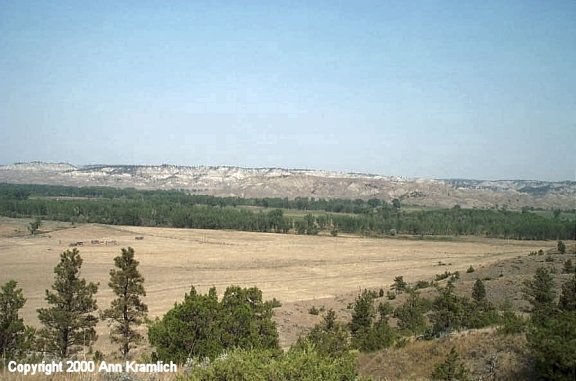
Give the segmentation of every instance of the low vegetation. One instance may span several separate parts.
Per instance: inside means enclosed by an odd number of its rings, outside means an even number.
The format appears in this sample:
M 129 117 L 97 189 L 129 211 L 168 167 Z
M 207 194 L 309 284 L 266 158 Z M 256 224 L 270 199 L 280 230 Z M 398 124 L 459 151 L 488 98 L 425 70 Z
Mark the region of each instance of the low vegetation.
M 160 319 L 156 319 L 150 326 L 148 332 L 149 341 L 155 349 L 152 358 L 167 361 L 174 361 L 182 364 L 193 358 L 202 359 L 207 358 L 214 360 L 225 352 L 235 348 L 250 349 L 278 350 L 278 335 L 275 324 L 272 320 L 272 308 L 270 303 L 262 301 L 262 292 L 256 287 L 247 289 L 236 286 L 229 286 L 219 302 L 215 287 L 206 294 L 199 294 L 193 286 L 190 291 L 185 297 L 183 302 L 177 304 Z
M 461 361 L 458 353 L 454 347 L 452 347 L 444 362 L 437 364 L 433 371 L 431 375 L 431 380 L 443 380 L 450 381 L 454 380 L 465 381 L 470 380 L 469 371 Z
M 335 357 L 323 355 L 312 343 L 289 350 L 285 353 L 267 350 L 248 350 L 236 349 L 213 361 L 208 364 L 193 366 L 190 370 L 190 376 L 185 380 L 194 381 L 235 380 L 310 380 L 343 381 L 364 380 L 358 376 L 356 368 L 356 356 L 351 352 Z

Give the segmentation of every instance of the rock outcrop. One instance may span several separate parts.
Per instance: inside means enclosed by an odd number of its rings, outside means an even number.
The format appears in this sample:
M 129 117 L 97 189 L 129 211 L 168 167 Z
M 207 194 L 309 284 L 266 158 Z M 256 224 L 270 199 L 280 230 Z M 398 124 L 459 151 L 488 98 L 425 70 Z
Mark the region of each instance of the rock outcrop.
M 506 180 L 492 181 L 457 179 L 418 179 L 355 173 L 347 173 L 318 170 L 270 168 L 248 168 L 221 166 L 178 166 L 170 165 L 148 166 L 118 165 L 96 165 L 76 166 L 66 163 L 31 162 L 0 166 L 0 182 L 27 184 L 44 184 L 78 186 L 108 186 L 121 188 L 132 187 L 139 189 L 180 189 L 195 194 L 248 197 L 276 197 L 357 198 L 365 199 L 378 198 L 390 201 L 395 198 L 401 199 L 404 204 L 437 207 L 451 207 L 457 204 L 465 208 L 482 208 L 505 207 L 515 210 L 523 207 L 571 209 L 575 207 L 576 181 L 551 182 L 526 180 Z

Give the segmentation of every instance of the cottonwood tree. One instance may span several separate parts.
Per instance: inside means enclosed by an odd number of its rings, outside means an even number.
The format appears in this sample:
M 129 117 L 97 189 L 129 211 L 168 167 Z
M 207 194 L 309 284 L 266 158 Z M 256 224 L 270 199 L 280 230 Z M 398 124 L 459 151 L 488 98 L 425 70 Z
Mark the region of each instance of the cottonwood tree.
M 52 291 L 46 290 L 46 301 L 51 307 L 38 309 L 38 317 L 43 326 L 39 333 L 44 349 L 62 358 L 66 358 L 79 351 L 82 347 L 91 345 L 97 338 L 95 328 L 98 318 L 93 314 L 97 309 L 97 304 L 94 296 L 97 292 L 99 286 L 91 282 L 87 283 L 85 279 L 80 278 L 80 271 L 83 261 L 77 248 L 71 250 L 66 250 L 60 256 L 60 263 L 54 268 L 55 280 L 52 286 Z
M 141 297 L 147 295 L 143 286 L 144 280 L 143 276 L 139 273 L 138 268 L 139 262 L 134 259 L 134 249 L 131 247 L 121 249 L 121 255 L 114 258 L 116 269 L 110 270 L 110 282 L 108 283 L 117 297 L 111 303 L 110 308 L 102 312 L 101 318 L 108 320 L 111 329 L 110 338 L 113 343 L 120 344 L 120 352 L 125 359 L 128 358 L 129 351 L 134 348 L 142 341 L 143 337 L 136 329 L 144 322 L 148 309 L 147 305 L 142 302 Z
M 4 358 L 5 360 L 17 358 L 28 346 L 31 342 L 33 332 L 31 328 L 24 325 L 23 319 L 19 317 L 18 312 L 24 305 L 26 301 L 20 288 L 17 288 L 17 282 L 12 279 L 1 287 L 0 292 L 0 358 Z

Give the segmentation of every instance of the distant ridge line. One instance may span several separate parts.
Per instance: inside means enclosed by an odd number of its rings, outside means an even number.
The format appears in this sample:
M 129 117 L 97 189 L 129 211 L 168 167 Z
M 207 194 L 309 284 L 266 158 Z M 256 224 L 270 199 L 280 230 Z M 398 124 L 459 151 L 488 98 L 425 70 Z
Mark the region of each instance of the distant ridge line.
M 232 165 L 192 165 L 170 164 L 166 163 L 160 164 L 108 164 L 104 163 L 86 164 L 74 164 L 64 161 L 57 162 L 35 161 L 23 162 L 25 161 L 20 161 L 10 164 L 0 164 L 0 168 L 12 166 L 41 165 L 51 166 L 52 165 L 64 165 L 75 168 L 79 170 L 106 168 L 164 168 L 197 169 L 203 168 L 214 169 L 234 169 L 250 171 L 275 170 L 280 170 L 294 172 L 319 173 L 326 173 L 346 175 L 351 175 L 363 177 L 376 177 L 395 178 L 409 180 L 432 180 L 455 183 L 458 182 L 522 182 L 541 183 L 545 184 L 552 183 L 561 183 L 576 184 L 576 180 L 561 180 L 553 181 L 534 179 L 523 179 L 519 178 L 507 179 L 502 178 L 498 179 L 491 179 L 463 178 L 459 177 L 449 178 L 419 177 L 414 177 L 394 175 L 389 175 L 365 172 L 306 168 L 272 167 L 247 167 Z
M 168 164 L 155 165 L 103 164 L 74 165 L 66 162 L 52 163 L 33 161 L 0 166 L 0 182 L 22 184 L 43 184 L 75 186 L 107 186 L 119 188 L 158 189 L 176 189 L 195 194 L 242 197 L 283 197 L 293 198 L 300 197 L 366 199 L 375 198 L 391 201 L 396 198 L 406 205 L 433 207 L 452 207 L 456 205 L 466 208 L 499 208 L 520 209 L 524 207 L 570 210 L 575 209 L 576 191 L 576 181 L 508 180 L 490 180 L 411 178 L 352 172 L 310 169 L 290 169 L 274 167 L 247 168 L 236 166 L 187 166 Z

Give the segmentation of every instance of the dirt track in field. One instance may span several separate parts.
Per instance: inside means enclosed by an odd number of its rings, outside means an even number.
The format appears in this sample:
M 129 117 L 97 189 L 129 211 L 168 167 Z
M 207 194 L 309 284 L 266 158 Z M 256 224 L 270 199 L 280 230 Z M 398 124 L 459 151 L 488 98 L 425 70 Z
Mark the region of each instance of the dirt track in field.
M 352 237 L 304 236 L 261 233 L 91 225 L 73 227 L 69 224 L 47 222 L 42 228 L 46 233 L 34 237 L 25 234 L 27 221 L 2 218 L 0 222 L 0 285 L 14 278 L 23 289 L 27 302 L 22 314 L 28 324 L 37 325 L 35 309 L 45 306 L 44 292 L 53 283 L 53 268 L 58 262 L 60 253 L 69 248 L 71 242 L 84 242 L 78 248 L 84 260 L 82 275 L 89 281 L 99 282 L 98 304 L 100 308 L 107 308 L 113 295 L 107 286 L 109 270 L 113 267 L 113 258 L 119 254 L 122 247 L 132 246 L 140 263 L 140 270 L 146 280 L 147 302 L 151 317 L 161 315 L 182 299 L 192 284 L 202 293 L 212 286 L 217 287 L 220 296 L 228 285 L 257 286 L 263 290 L 266 299 L 276 298 L 285 304 L 282 310 L 284 323 L 290 327 L 299 314 L 286 310 L 302 301 L 334 299 L 338 295 L 353 293 L 361 288 L 379 288 L 389 285 L 397 275 L 403 275 L 406 281 L 426 279 L 445 271 L 465 271 L 470 265 L 477 266 L 490 264 L 502 259 L 525 255 L 530 251 L 555 246 L 553 242 L 491 240 L 487 239 L 463 239 L 447 242 L 399 239 L 376 239 Z M 100 330 L 102 337 L 106 329 L 103 325 Z M 438 267 L 439 261 L 450 265 Z M 283 322 L 279 322 L 281 335 Z

